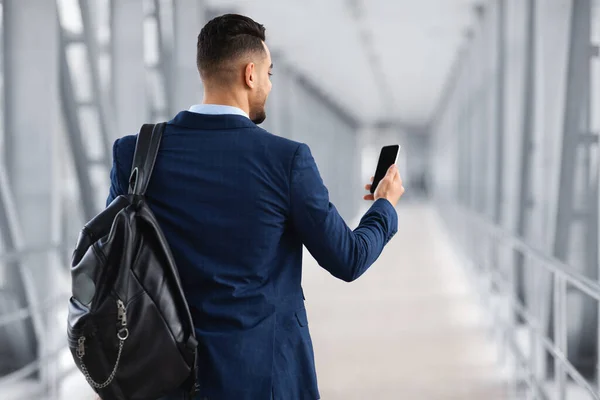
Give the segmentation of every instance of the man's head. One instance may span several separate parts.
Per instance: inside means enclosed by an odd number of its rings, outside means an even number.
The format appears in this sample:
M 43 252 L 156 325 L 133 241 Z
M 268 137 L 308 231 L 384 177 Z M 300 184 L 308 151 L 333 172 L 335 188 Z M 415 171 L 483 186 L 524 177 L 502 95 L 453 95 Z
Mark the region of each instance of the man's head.
M 227 97 L 242 103 L 249 111 L 249 116 L 258 125 L 266 119 L 265 105 L 268 95 L 271 89 L 270 79 L 272 64 L 270 53 L 265 43 L 265 30 L 264 26 L 245 16 L 234 14 L 227 14 L 215 18 L 205 25 L 198 36 L 197 49 L 197 65 L 205 87 L 205 95 L 220 99 Z

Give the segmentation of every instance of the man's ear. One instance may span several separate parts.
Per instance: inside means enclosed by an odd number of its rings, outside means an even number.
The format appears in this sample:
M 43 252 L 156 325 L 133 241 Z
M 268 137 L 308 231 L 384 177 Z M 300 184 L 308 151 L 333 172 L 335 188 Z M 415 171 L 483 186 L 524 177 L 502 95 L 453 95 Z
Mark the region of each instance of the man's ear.
M 254 88 L 256 84 L 256 79 L 255 81 L 256 76 L 255 71 L 256 71 L 255 64 L 251 62 L 246 65 L 245 70 L 245 81 L 246 85 L 250 88 Z

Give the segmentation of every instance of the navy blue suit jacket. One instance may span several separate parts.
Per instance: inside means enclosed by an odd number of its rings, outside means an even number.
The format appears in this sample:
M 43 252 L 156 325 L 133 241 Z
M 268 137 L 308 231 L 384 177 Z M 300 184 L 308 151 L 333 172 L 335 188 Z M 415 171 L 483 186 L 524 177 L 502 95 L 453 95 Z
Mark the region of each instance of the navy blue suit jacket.
M 167 125 L 147 193 L 147 199 L 172 250 L 190 306 L 200 344 L 199 373 L 201 380 L 201 398 L 231 400 L 309 400 L 319 399 L 313 351 L 301 284 L 303 243 L 323 268 L 339 279 L 350 282 L 361 276 L 378 257 L 385 245 L 397 231 L 397 213 L 387 200 L 376 200 L 354 231 L 349 228 L 329 200 L 328 194 L 308 146 L 269 133 L 241 115 L 209 115 L 182 111 Z M 118 139 L 114 144 L 109 203 L 118 195 L 126 193 L 136 140 L 136 134 Z

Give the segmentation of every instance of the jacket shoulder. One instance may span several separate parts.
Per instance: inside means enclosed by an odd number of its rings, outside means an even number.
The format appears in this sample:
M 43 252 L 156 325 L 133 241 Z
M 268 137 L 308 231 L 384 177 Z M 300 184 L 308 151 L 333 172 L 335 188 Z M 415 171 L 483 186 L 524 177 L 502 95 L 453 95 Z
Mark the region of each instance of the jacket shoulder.
M 120 170 L 124 173 L 128 174 L 131 169 L 133 161 L 133 157 L 137 141 L 137 134 L 132 134 L 120 138 L 115 141 L 113 147 L 113 157 L 115 161 L 118 165 Z
M 280 136 L 271 133 L 263 128 L 257 127 L 256 132 L 258 136 L 274 145 L 282 148 L 288 150 L 295 152 L 303 143 L 297 141 Z

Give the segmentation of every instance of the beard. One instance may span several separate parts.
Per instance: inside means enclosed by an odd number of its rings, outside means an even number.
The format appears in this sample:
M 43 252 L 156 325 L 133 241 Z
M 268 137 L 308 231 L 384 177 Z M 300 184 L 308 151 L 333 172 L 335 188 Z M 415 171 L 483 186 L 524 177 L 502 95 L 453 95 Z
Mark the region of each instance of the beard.
M 252 122 L 258 125 L 266 120 L 266 109 L 265 111 L 267 96 L 263 91 L 260 91 L 255 99 L 255 101 L 251 102 L 250 107 L 250 111 L 249 115 Z
M 254 124 L 258 125 L 262 123 L 266 120 L 266 113 L 264 107 L 261 110 L 255 111 L 251 114 L 251 119 Z

